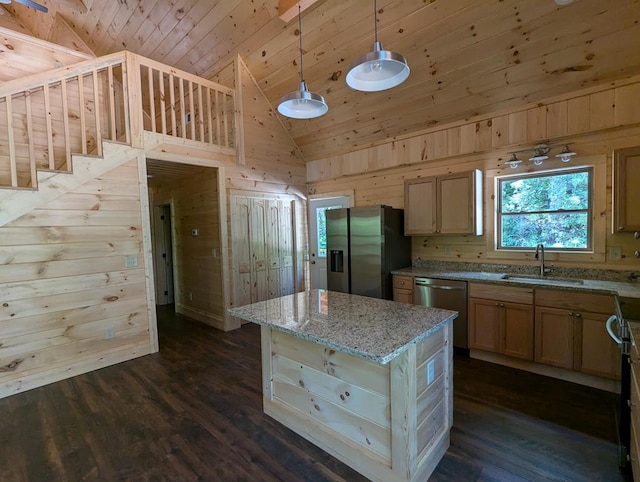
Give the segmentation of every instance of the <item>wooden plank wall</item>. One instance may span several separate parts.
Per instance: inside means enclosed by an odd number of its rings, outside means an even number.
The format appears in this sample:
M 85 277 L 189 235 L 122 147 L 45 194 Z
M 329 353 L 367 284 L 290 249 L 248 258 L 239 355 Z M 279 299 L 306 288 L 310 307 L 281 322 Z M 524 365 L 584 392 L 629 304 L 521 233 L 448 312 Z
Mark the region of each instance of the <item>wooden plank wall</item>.
M 172 219 L 176 311 L 220 329 L 224 329 L 223 283 L 220 232 L 220 218 L 218 180 L 218 170 L 213 168 L 205 168 L 198 174 L 167 181 L 155 182 L 150 178 L 150 190 L 153 205 L 172 205 Z M 198 236 L 191 235 L 193 228 L 198 230 Z
M 139 180 L 139 158 L 135 158 L 70 191 L 0 228 L 0 397 L 12 394 L 149 353 L 154 350 L 150 330 L 155 323 L 147 302 L 145 235 Z M 126 267 L 127 258 L 135 266 Z M 57 176 L 73 175 L 59 172 Z M 94 161 L 109 162 L 108 158 Z
M 627 269 L 639 269 L 640 260 L 633 255 L 640 245 L 630 232 L 611 234 L 612 193 L 611 172 L 613 149 L 640 145 L 640 78 L 636 77 L 612 87 L 607 86 L 589 89 L 564 98 L 552 99 L 546 103 L 470 121 L 428 130 L 400 139 L 332 158 L 307 163 L 308 193 L 314 195 L 349 189 L 355 190 L 355 205 L 385 204 L 404 209 L 404 180 L 414 178 L 479 169 L 484 172 L 484 234 L 480 236 L 438 236 L 413 238 L 412 257 L 422 259 L 480 262 L 522 262 L 534 264 L 531 253 L 504 253 L 495 251 L 493 238 L 496 176 L 583 165 L 594 165 L 594 254 L 565 254 L 549 253 L 548 261 L 560 266 L 573 266 Z M 568 165 L 552 158 L 539 167 L 527 164 L 514 171 L 504 164 L 509 151 L 531 147 L 543 141 L 554 143 L 569 143 L 578 154 Z M 607 255 L 609 247 L 621 247 L 622 260 L 611 260 Z
M 293 237 L 294 291 L 299 291 L 305 288 L 307 279 L 306 264 L 303 259 L 307 242 L 307 214 L 305 165 L 300 152 L 242 60 L 239 56 L 235 63 L 231 64 L 211 80 L 226 85 L 235 85 L 239 102 L 242 125 L 239 130 L 244 141 L 243 145 L 239 147 L 239 158 L 237 164 L 225 167 L 225 183 L 227 191 L 228 235 L 230 270 L 233 270 L 233 255 L 236 248 L 233 244 L 232 235 L 234 225 L 237 221 L 232 218 L 231 194 L 269 199 L 280 199 L 286 202 L 293 201 L 294 230 Z M 236 301 L 230 295 L 228 302 L 235 305 Z M 229 279 L 229 286 L 233 286 L 233 280 Z

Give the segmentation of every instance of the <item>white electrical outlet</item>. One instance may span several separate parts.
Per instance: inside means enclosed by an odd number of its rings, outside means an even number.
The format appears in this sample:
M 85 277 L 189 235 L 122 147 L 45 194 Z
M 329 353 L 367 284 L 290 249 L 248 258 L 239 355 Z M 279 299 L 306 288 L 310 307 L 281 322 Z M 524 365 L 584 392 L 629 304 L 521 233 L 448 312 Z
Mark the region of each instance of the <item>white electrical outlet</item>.
M 126 256 L 125 259 L 125 267 L 128 268 L 133 268 L 138 266 L 138 259 L 136 255 L 131 255 L 133 256 Z
M 107 339 L 111 339 L 115 337 L 115 328 L 113 327 L 109 327 L 105 329 L 105 338 Z
M 433 359 L 428 362 L 427 367 L 427 385 L 429 385 L 434 382 L 435 374 L 435 363 Z

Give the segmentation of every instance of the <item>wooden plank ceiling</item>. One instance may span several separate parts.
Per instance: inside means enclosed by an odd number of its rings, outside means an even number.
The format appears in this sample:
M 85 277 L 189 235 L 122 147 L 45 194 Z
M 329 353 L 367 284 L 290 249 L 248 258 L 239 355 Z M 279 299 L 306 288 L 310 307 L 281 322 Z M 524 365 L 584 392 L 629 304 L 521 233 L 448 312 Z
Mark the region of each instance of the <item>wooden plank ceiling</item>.
M 343 82 L 350 60 L 370 50 L 373 39 L 372 0 L 320 0 L 303 12 L 304 76 L 310 90 L 324 95 L 331 110 L 323 117 L 311 120 L 282 119 L 307 160 L 324 158 L 429 127 L 515 106 L 640 73 L 640 0 L 577 0 L 562 8 L 552 0 L 378 0 L 379 38 L 385 48 L 404 54 L 412 71 L 408 81 L 394 89 L 373 94 L 353 91 Z M 58 12 L 97 56 L 126 49 L 207 78 L 212 76 L 240 54 L 275 108 L 281 96 L 299 87 L 297 18 L 285 23 L 278 16 L 278 0 L 157 0 L 123 1 L 83 0 L 87 11 L 71 7 L 69 1 L 43 0 L 50 10 L 47 15 L 14 3 L 9 8 L 26 28 L 45 40 Z

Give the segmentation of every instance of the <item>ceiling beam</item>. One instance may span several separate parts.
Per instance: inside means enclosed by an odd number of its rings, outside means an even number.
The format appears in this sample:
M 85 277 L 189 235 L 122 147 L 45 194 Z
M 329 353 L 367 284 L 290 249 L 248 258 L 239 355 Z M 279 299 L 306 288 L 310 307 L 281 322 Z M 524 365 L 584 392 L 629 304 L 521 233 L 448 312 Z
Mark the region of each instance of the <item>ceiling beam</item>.
M 289 22 L 289 21 L 297 16 L 298 12 L 298 6 L 300 6 L 300 11 L 304 11 L 308 8 L 320 0 L 302 0 L 298 1 L 294 0 L 279 0 L 278 4 L 278 8 L 279 18 L 285 22 Z

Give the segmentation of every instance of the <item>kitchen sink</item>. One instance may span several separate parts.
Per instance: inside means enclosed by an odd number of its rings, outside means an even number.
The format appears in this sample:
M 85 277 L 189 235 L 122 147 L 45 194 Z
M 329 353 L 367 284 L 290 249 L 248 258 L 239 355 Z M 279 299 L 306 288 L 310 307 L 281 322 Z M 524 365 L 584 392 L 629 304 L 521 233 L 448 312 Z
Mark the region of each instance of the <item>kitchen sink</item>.
M 501 275 L 501 279 L 505 280 L 520 281 L 524 282 L 541 283 L 564 284 L 577 285 L 581 285 L 585 283 L 582 279 L 556 277 L 550 276 L 530 275 L 508 274 Z

